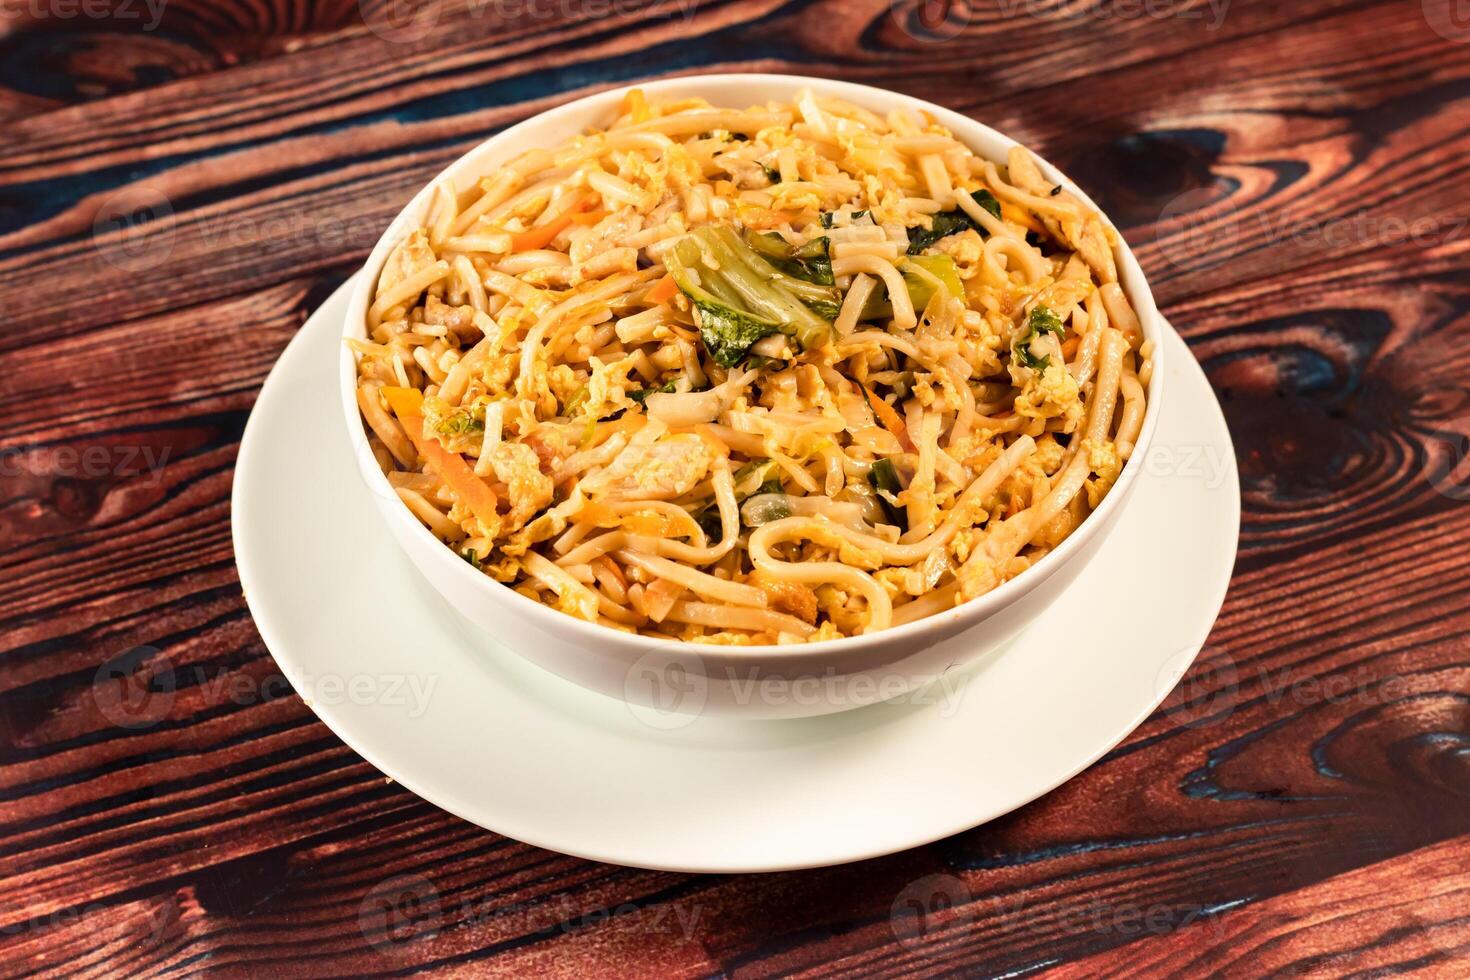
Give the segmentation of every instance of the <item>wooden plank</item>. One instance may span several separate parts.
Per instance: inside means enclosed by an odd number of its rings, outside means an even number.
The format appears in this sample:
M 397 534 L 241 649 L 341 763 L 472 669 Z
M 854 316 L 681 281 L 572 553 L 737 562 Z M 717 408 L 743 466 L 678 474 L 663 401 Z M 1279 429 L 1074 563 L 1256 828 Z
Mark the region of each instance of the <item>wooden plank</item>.
M 445 164 L 489 133 L 565 98 L 609 84 L 587 79 L 639 73 L 620 60 L 653 44 L 700 52 L 752 52 L 740 65 L 763 69 L 798 68 L 773 54 L 772 37 L 811 38 L 819 58 L 799 70 L 847 76 L 960 104 L 976 90 L 991 93 L 1014 114 L 1017 94 L 1072 78 L 1076 93 L 1095 87 L 1095 77 L 1082 78 L 1086 58 L 1059 59 L 1054 69 L 1019 71 L 1002 53 L 1024 58 L 1057 27 L 1040 17 L 1033 35 L 981 21 L 960 51 L 991 42 L 985 70 L 1004 74 L 950 91 L 933 89 L 932 46 L 901 34 L 904 60 L 891 67 L 881 57 L 881 45 L 894 31 L 888 3 L 853 4 L 850 32 L 863 56 L 856 65 L 822 60 L 823 47 L 832 42 L 830 21 L 805 6 L 763 2 L 761 7 L 700 4 L 685 22 L 655 11 L 637 32 L 624 22 L 591 22 L 485 41 L 483 20 L 440 22 L 449 36 L 403 46 L 371 37 L 361 51 L 344 47 L 179 83 L 165 124 L 150 118 L 141 97 L 76 108 L 24 125 L 18 148 L 0 156 L 0 188 L 24 189 L 38 203 L 0 239 L 0 271 L 23 287 L 11 307 L 12 330 L 0 345 L 96 326 L 102 308 L 115 319 L 145 315 L 181 302 L 197 302 L 360 258 L 402 203 Z M 1168 94 L 1166 58 L 1190 49 L 1189 39 L 1145 19 L 1108 21 L 1097 35 L 1127 90 Z M 1289 18 L 1284 8 L 1253 5 L 1227 21 L 1220 33 L 1250 37 Z M 1314 17 L 1320 31 L 1378 27 L 1385 14 L 1348 7 L 1336 17 Z M 80 273 L 89 281 L 88 299 L 30 286 Z M 1218 42 L 1192 61 L 1218 57 L 1217 71 L 1253 50 Z M 355 65 L 389 58 L 398 75 L 389 79 L 361 74 Z M 1399 68 L 1376 48 L 1364 71 L 1390 76 Z M 517 76 L 534 68 L 545 81 L 528 97 Z M 1439 70 L 1452 76 L 1463 57 L 1438 49 Z M 95 118 L 103 108 L 131 120 L 124 132 Z M 1417 44 L 1396 53 L 1421 65 L 1427 53 Z M 1024 133 L 1045 150 L 1055 133 Z M 147 174 L 119 185 L 118 174 L 142 168 Z M 235 108 L 226 118 L 214 106 L 227 97 Z M 1171 91 L 1181 103 L 1200 94 Z
M 1460 838 L 1416 851 L 1397 860 L 1371 865 L 1203 923 L 1069 964 L 1044 974 L 1050 978 L 1160 977 L 1276 975 L 1360 975 L 1369 973 L 1437 977 L 1462 976 L 1465 958 L 1470 955 L 1470 838 Z
M 210 971 L 238 975 L 377 975 L 423 968 L 454 975 L 1027 975 L 1058 966 L 1091 976 L 1445 971 L 1469 946 L 1462 907 L 1469 830 L 1460 757 L 1470 732 L 1469 569 L 1464 377 L 1470 368 L 1470 248 L 1461 229 L 1467 47 L 1392 3 L 1232 4 L 1219 30 L 1164 17 L 978 10 L 967 30 L 941 45 L 900 29 L 881 0 L 835 4 L 764 1 L 594 17 L 585 9 L 513 22 L 443 16 L 421 41 L 392 41 L 365 31 L 304 35 L 301 50 L 11 122 L 0 155 L 0 314 L 0 731 L 0 962 L 61 976 Z M 465 825 L 393 786 L 338 742 L 282 684 L 240 598 L 228 537 L 228 494 L 240 430 L 265 372 L 311 308 L 347 273 L 409 191 L 482 135 L 579 91 L 717 63 L 848 76 L 940 100 L 1033 142 L 1093 191 L 1136 244 L 1164 303 L 1221 392 L 1243 470 L 1245 522 L 1233 590 L 1202 659 L 1154 716 L 1098 765 L 1026 809 L 943 843 L 872 862 L 799 874 L 705 878 L 618 869 L 549 854 Z M 140 226 L 130 252 L 91 226 L 109 196 L 154 186 L 172 211 Z M 1165 478 L 1211 480 L 1221 462 L 1162 446 Z M 199 4 L 199 24 L 236 24 L 246 8 Z M 154 697 L 129 702 L 120 674 L 153 679 Z

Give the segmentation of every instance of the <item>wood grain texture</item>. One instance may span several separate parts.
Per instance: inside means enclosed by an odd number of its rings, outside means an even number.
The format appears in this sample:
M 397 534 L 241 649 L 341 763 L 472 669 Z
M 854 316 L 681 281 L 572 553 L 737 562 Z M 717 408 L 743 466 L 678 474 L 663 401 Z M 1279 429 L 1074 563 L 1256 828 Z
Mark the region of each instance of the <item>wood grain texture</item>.
M 1141 5 L 1015 0 L 952 6 L 948 23 L 887 0 L 717 0 L 413 5 L 407 18 L 364 4 L 175 0 L 152 31 L 127 23 L 112 0 L 87 19 L 47 0 L 0 22 L 0 684 L 0 971 L 7 975 L 387 976 L 420 970 L 471 976 L 1061 976 L 1466 975 L 1470 946 L 1470 536 L 1470 31 L 1451 0 Z M 1092 191 L 1136 247 L 1159 297 L 1220 393 L 1240 461 L 1245 514 L 1235 580 L 1209 644 L 1181 686 L 1125 743 L 1064 787 L 1007 817 L 930 847 L 844 867 L 773 876 L 697 877 L 596 865 L 509 841 L 454 819 L 388 782 L 320 725 L 273 665 L 241 598 L 229 540 L 229 492 L 241 430 L 265 373 L 308 314 L 361 260 L 388 219 L 430 174 L 491 132 L 575 95 L 644 78 L 706 70 L 785 70 L 871 82 L 954 107 L 1031 143 Z M 1174 459 L 1174 476 L 1208 480 L 1212 461 Z

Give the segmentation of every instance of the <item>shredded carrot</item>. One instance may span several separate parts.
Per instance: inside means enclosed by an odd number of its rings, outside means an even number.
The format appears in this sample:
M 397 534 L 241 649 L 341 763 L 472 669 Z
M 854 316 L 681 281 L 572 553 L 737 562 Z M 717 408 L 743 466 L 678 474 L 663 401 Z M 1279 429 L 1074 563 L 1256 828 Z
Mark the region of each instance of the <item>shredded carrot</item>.
M 586 210 L 593 203 L 594 195 L 584 194 L 570 205 L 556 218 L 523 232 L 512 235 L 512 252 L 529 251 L 544 248 L 574 221 L 578 213 Z
M 422 412 L 423 394 L 416 389 L 399 387 L 384 387 L 382 391 L 394 413 L 398 418 L 417 451 L 487 530 L 498 527 L 497 498 L 493 491 L 471 468 L 460 455 L 447 450 L 435 439 L 424 433 L 425 421 Z
M 1002 218 L 1007 221 L 1024 226 L 1029 230 L 1040 234 L 1044 233 L 1044 228 L 1025 210 L 1007 201 L 1001 201 Z
M 678 293 L 678 286 L 671 275 L 666 275 L 653 285 L 645 295 L 645 299 L 650 303 L 656 304 L 667 303 Z
M 1075 335 L 1066 340 L 1062 345 L 1061 349 L 1064 360 L 1069 362 L 1073 360 L 1080 346 L 1080 338 Z
M 894 409 L 863 384 L 862 388 L 872 409 L 883 427 L 896 436 L 905 450 L 909 452 L 917 452 L 916 447 L 909 437 L 904 423 Z
M 599 527 L 610 528 L 618 527 L 622 521 L 621 517 L 608 505 L 594 502 L 588 502 L 571 517 L 571 522 L 579 524 L 588 524 Z
M 637 512 L 624 516 L 622 526 L 631 534 L 650 537 L 666 537 L 674 530 L 672 523 L 668 517 L 662 514 L 654 512 Z
M 649 420 L 645 414 L 636 414 L 628 413 L 617 419 L 612 420 L 600 421 L 595 424 L 595 432 L 589 445 L 594 447 L 600 445 L 615 434 L 619 432 L 631 433 L 641 428 Z
M 573 214 L 571 218 L 572 223 L 582 226 L 591 226 L 596 224 L 609 216 L 610 212 L 600 209 L 581 213 Z

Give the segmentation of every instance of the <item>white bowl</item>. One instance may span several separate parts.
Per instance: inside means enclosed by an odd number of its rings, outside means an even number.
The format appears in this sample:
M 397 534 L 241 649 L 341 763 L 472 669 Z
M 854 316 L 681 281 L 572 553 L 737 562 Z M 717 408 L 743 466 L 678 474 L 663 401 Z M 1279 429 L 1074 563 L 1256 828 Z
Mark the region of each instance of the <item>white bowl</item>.
M 929 683 L 945 671 L 999 650 L 1056 599 L 1097 551 L 1130 497 L 1156 428 L 1161 399 L 1162 322 L 1139 264 L 1119 235 L 1115 255 L 1121 282 L 1136 310 L 1145 338 L 1154 341 L 1155 368 L 1148 387 L 1146 419 L 1132 456 L 1102 504 L 1069 537 L 1027 571 L 990 592 L 942 614 L 872 634 L 789 646 L 724 647 L 631 635 L 589 623 L 545 607 L 478 572 L 435 537 L 402 505 L 372 455 L 356 402 L 356 359 L 344 343 L 340 356 L 341 400 L 359 467 L 390 530 L 413 563 L 455 610 L 487 632 L 491 649 L 507 648 L 569 681 L 638 706 L 649 721 L 667 717 L 672 725 L 698 712 L 773 718 L 824 714 L 892 698 Z M 541 113 L 492 137 L 461 157 L 414 197 L 383 234 L 353 285 L 343 337 L 366 337 L 366 317 L 378 277 L 392 247 L 426 219 L 433 184 L 448 177 L 463 188 L 527 148 L 551 146 L 613 118 L 625 88 L 596 94 Z M 742 108 L 772 100 L 791 101 L 803 87 L 883 114 L 896 107 L 925 112 L 982 156 L 1002 162 L 1015 141 L 960 114 L 914 98 L 856 84 L 807 77 L 758 74 L 725 74 L 674 78 L 640 85 L 648 95 L 664 98 L 699 96 L 718 106 Z M 1037 157 L 1043 173 L 1095 209 L 1089 198 L 1053 166 Z

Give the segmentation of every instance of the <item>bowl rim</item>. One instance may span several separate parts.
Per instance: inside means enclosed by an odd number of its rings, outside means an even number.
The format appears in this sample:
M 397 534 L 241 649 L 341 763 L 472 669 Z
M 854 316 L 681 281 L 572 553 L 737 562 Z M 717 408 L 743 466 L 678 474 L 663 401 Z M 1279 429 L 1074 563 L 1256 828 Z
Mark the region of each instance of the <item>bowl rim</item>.
M 494 165 L 479 160 L 505 147 L 504 160 L 521 150 L 516 138 L 559 117 L 611 112 L 629 89 L 640 88 L 647 94 L 699 95 L 701 86 L 788 90 L 788 98 L 805 88 L 871 108 L 876 103 L 925 112 L 973 150 L 981 139 L 999 144 L 1005 151 L 1021 143 L 977 120 L 922 99 L 868 85 L 819 77 L 770 73 L 713 73 L 681 75 L 615 85 L 545 109 L 484 139 L 451 162 L 415 194 L 384 230 L 353 282 L 342 334 L 338 364 L 342 403 L 359 472 L 380 501 L 392 498 L 397 506 L 376 508 L 424 546 L 444 570 L 507 611 L 554 633 L 568 633 L 591 644 L 626 645 L 642 655 L 658 649 L 725 661 L 806 660 L 897 645 L 920 647 L 973 627 L 1040 585 L 1075 557 L 1124 505 L 1143 467 L 1157 426 L 1163 390 L 1163 322 L 1144 271 L 1126 241 L 1103 210 L 1066 175 L 1030 147 L 1026 147 L 1048 179 L 1057 182 L 1097 213 L 1115 236 L 1114 258 L 1145 338 L 1155 344 L 1143 426 L 1129 459 L 1100 505 L 1058 545 L 1029 568 L 990 591 L 940 613 L 875 632 L 802 643 L 735 645 L 705 644 L 620 631 L 558 612 L 479 572 L 463 560 L 403 506 L 370 451 L 365 426 L 356 403 L 357 358 L 345 339 L 366 336 L 365 319 L 375 284 L 392 248 L 418 221 L 410 218 L 426 208 L 435 185 L 473 160 L 482 172 Z

